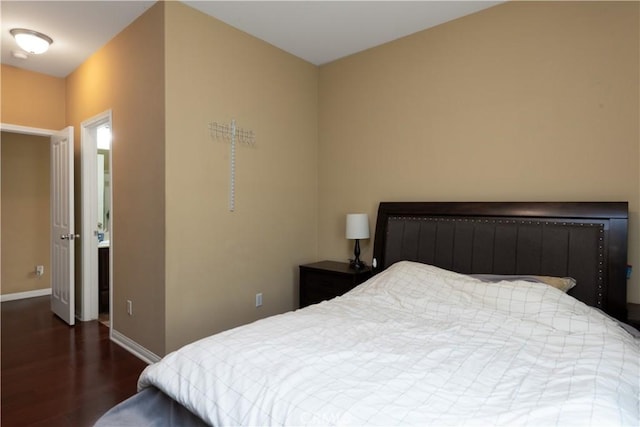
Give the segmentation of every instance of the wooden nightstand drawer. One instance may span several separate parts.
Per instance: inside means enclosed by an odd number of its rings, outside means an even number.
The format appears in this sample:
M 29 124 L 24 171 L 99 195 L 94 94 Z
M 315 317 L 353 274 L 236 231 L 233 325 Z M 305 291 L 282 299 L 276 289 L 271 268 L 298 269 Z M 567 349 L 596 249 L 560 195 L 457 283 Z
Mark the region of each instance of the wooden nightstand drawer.
M 372 276 L 371 270 L 367 268 L 359 271 L 350 268 L 348 264 L 344 263 L 329 261 L 319 262 L 300 266 L 300 307 L 304 307 L 308 305 L 313 304 L 339 296 L 347 292 Z

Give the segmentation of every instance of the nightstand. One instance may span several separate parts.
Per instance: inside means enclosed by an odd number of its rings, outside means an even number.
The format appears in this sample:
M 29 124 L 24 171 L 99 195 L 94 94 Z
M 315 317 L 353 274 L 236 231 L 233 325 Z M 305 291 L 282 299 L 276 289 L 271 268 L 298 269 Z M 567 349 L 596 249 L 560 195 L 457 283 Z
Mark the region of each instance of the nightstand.
M 300 283 L 299 287 L 300 303 L 300 308 L 342 295 L 368 279 L 373 275 L 370 266 L 360 270 L 351 269 L 348 263 L 329 261 L 318 262 L 299 266 L 300 272 Z
M 628 318 L 627 323 L 640 331 L 640 304 L 629 303 L 627 304 L 628 310 Z

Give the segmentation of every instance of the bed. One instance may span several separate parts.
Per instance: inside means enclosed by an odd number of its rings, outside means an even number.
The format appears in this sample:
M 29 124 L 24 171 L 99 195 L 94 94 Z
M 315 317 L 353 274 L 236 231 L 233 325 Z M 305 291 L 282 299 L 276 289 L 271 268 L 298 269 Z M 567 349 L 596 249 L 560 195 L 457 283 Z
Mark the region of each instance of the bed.
M 172 353 L 145 370 L 138 381 L 139 393 L 106 413 L 95 425 L 438 425 L 640 425 L 640 341 L 626 324 L 627 234 L 627 203 L 391 203 L 379 205 L 374 244 L 374 277 L 341 297 L 204 338 Z

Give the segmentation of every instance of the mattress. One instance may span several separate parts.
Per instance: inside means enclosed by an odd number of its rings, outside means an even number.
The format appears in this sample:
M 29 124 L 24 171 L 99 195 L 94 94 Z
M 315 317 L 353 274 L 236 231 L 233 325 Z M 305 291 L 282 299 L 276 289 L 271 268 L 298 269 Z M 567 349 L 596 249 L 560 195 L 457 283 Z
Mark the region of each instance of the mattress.
M 157 388 L 209 425 L 598 425 L 640 425 L 640 342 L 607 316 L 549 285 L 521 280 L 488 282 L 423 264 L 401 261 L 340 298 L 269 318 L 197 341 L 169 355 L 143 372 L 139 380 L 139 389 Z

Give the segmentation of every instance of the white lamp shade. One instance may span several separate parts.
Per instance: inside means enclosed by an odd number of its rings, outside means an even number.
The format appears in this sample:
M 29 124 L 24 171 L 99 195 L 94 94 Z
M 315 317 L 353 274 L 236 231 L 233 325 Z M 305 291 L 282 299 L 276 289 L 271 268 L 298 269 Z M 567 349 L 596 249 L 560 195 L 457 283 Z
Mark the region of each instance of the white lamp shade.
M 369 225 L 368 214 L 360 213 L 355 214 L 347 214 L 346 223 L 346 239 L 366 239 L 370 237 L 369 230 Z

